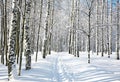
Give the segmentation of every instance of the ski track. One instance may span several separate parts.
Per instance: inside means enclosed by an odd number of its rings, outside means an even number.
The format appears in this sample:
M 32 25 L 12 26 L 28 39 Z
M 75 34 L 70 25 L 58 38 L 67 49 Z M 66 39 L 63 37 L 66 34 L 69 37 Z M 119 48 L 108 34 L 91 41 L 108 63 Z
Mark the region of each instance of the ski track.
M 62 52 L 60 53 L 55 53 L 51 55 L 48 55 L 46 59 L 40 59 L 42 58 L 37 59 L 40 61 L 36 62 L 33 62 L 32 66 L 33 68 L 31 70 L 27 71 L 22 68 L 22 75 L 18 77 L 15 81 L 11 81 L 14 82 L 120 82 L 120 64 L 117 64 L 117 65 L 114 63 L 118 63 L 120 62 L 116 61 L 110 63 L 106 63 L 109 62 L 105 59 L 102 60 L 102 62 L 99 60 L 95 58 L 95 59 L 93 58 L 95 62 L 88 64 L 84 56 L 79 58 L 75 57 L 72 55 L 65 53 L 67 52 Z M 7 79 L 7 68 L 5 66 L 1 65 L 0 66 L 3 66 L 0 69 L 0 82 L 8 82 Z
M 66 56 L 65 53 L 60 53 L 56 54 L 56 58 L 54 55 L 55 59 L 52 60 L 56 60 L 54 66 L 55 71 L 55 75 L 57 75 L 56 78 L 56 82 L 120 82 L 120 78 L 119 80 L 120 74 L 119 74 L 120 72 L 117 70 L 120 70 L 120 68 L 115 68 L 117 69 L 115 73 L 115 70 L 110 70 L 111 68 L 110 69 L 111 65 L 110 67 L 111 63 L 110 65 L 106 63 L 106 65 L 103 64 L 105 63 L 102 63 L 104 66 L 101 66 L 101 63 L 95 64 L 88 64 L 84 62 L 81 62 L 80 59 L 74 57 L 67 54 Z M 74 63 L 71 63 L 72 62 Z M 80 62 L 82 63 L 79 63 Z M 76 63 L 78 64 L 75 64 Z M 114 67 L 114 64 L 113 65 Z
M 52 70 L 55 70 L 51 72 L 53 73 L 53 75 L 52 82 L 74 82 L 72 78 L 74 77 L 68 72 L 67 73 L 67 69 L 68 69 L 66 65 L 63 64 L 65 63 L 63 63 L 61 58 L 61 54 L 54 54 L 57 56 L 51 56 L 53 57 L 49 58 L 51 60 L 48 60 L 54 63 L 52 64 L 53 66 Z

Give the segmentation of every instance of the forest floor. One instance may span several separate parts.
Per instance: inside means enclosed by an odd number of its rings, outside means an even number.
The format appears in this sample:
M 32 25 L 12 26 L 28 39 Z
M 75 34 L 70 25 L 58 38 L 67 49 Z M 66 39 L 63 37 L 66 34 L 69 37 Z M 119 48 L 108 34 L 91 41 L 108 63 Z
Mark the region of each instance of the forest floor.
M 23 59 L 22 74 L 22 75 L 17 77 L 17 78 L 10 82 L 120 82 L 120 60 L 116 60 L 116 56 L 115 53 L 111 55 L 111 58 L 107 58 L 107 55 L 106 55 L 103 57 L 99 56 L 101 55 L 96 56 L 96 54 L 92 53 L 91 56 L 91 62 L 89 65 L 87 62 L 87 53 L 82 52 L 81 54 L 80 52 L 80 57 L 78 58 L 71 55 L 66 52 L 62 52 L 58 53 L 53 52 L 52 55 L 47 56 L 47 58 L 46 59 L 42 59 L 41 55 L 39 52 L 38 60 L 39 61 L 35 62 L 35 58 L 33 54 L 32 57 L 32 69 L 27 71 L 26 71 L 24 66 L 25 64 L 25 58 Z M 0 82 L 8 82 L 7 79 L 7 67 L 6 67 L 1 64 L 0 65 Z

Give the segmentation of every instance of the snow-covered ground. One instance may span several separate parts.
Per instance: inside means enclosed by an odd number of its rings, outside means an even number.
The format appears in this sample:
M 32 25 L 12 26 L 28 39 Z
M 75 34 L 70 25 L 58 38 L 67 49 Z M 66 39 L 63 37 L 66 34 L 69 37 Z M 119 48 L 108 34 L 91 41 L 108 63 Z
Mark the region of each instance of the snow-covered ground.
M 10 82 L 120 82 L 120 60 L 116 60 L 116 56 L 114 52 L 114 54 L 112 54 L 111 58 L 107 58 L 107 54 L 105 57 L 97 56 L 93 53 L 91 55 L 91 64 L 88 64 L 87 61 L 87 53 L 80 53 L 80 57 L 79 58 L 72 56 L 74 55 L 69 55 L 69 54 L 65 52 L 55 53 L 56 52 L 52 53 L 52 55 L 47 56 L 47 58 L 46 59 L 42 59 L 40 53 L 39 56 L 38 62 L 35 62 L 35 58 L 33 54 L 32 59 L 33 62 L 32 65 L 32 69 L 28 71 L 26 71 L 23 63 L 22 71 L 22 75 L 18 77 L 13 81 Z M 0 82 L 8 82 L 7 79 L 7 68 L 1 64 L 0 65 Z M 24 64 L 24 61 L 23 62 Z

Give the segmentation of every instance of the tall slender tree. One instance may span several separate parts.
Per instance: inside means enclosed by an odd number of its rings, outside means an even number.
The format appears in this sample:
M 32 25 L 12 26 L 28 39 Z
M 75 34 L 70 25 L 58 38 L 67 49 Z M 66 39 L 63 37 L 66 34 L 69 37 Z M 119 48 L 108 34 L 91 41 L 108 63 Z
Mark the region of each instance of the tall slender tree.
M 80 47 L 81 47 L 81 41 L 78 39 L 82 37 L 79 37 L 79 33 L 76 31 L 76 50 L 78 51 L 76 52 L 77 57 L 79 57 L 79 50 L 81 50 L 81 48 Z M 77 28 L 76 29 L 79 29 L 80 28 L 80 0 L 76 1 L 77 2 L 77 7 L 76 8 L 77 9 L 77 12 L 76 13 L 77 13 Z M 79 43 L 80 42 L 80 43 Z M 80 47 L 79 47 L 80 46 Z
M 73 28 L 74 30 L 75 20 L 75 0 L 72 0 L 71 3 L 72 7 L 71 5 L 71 22 L 70 20 L 71 23 L 69 33 L 69 54 L 73 54 L 74 56 L 74 33 L 72 32 L 74 32 Z
M 90 53 L 91 47 L 90 49 L 91 41 L 90 43 L 91 33 L 91 18 L 93 6 L 95 0 L 91 0 L 91 1 L 86 0 L 88 8 L 88 35 L 87 33 L 88 41 L 88 63 L 90 63 Z
M 4 40 L 4 4 L 3 0 L 1 0 L 1 18 L 2 16 L 1 21 L 1 43 L 0 44 L 1 44 L 0 48 L 1 56 L 1 63 L 4 64 L 4 42 L 3 44 Z
M 4 53 L 6 61 L 6 67 L 7 65 L 7 0 L 5 0 L 5 5 L 4 9 L 5 7 L 4 12 Z
M 113 11 L 112 12 L 113 7 L 112 3 L 114 3 L 112 1 L 114 0 L 109 1 L 111 2 L 110 5 L 111 3 L 110 8 L 110 23 L 111 23 L 110 27 L 110 31 L 109 35 L 110 35 L 109 41 L 110 43 L 109 44 L 110 54 L 112 54 L 112 31 L 113 27 L 112 29 L 113 25 L 112 26 L 113 22 L 113 13 L 112 15 Z
M 49 26 L 50 22 L 49 24 L 50 20 L 50 0 L 48 0 L 48 2 L 47 6 L 48 4 L 47 8 L 48 6 L 47 11 L 46 23 L 45 30 L 44 40 L 43 47 L 43 58 L 46 58 L 47 53 L 48 49 L 48 40 L 49 30 L 48 32 L 49 28 Z
M 17 0 L 12 0 L 13 5 L 12 3 L 13 7 L 12 5 L 13 8 L 12 15 L 12 20 L 10 30 L 9 34 L 10 32 L 9 36 L 9 40 L 8 51 L 8 80 L 12 79 L 12 77 L 13 79 L 15 75 L 14 74 L 16 73 L 13 73 L 17 71 L 15 71 L 16 67 L 16 62 L 15 64 L 16 60 L 16 56 L 15 58 L 16 54 L 15 51 L 16 37 L 16 31 L 17 25 L 18 13 Z
M 39 26 L 37 36 L 37 46 L 36 44 L 37 48 L 36 53 L 36 57 L 35 61 L 37 62 L 37 59 L 39 46 L 40 35 L 39 37 L 40 33 L 40 31 L 42 24 L 41 26 L 42 22 L 42 10 L 43 4 L 43 0 L 40 0 L 40 10 L 39 17 L 40 15 L 39 20 Z
M 33 10 L 33 15 L 29 15 L 32 17 L 33 17 L 32 23 L 31 36 L 31 53 L 34 54 L 35 49 L 36 51 L 35 44 L 35 33 L 36 29 L 35 31 L 36 25 L 36 21 L 37 9 L 36 10 L 37 6 L 37 1 L 35 0 L 32 2 L 34 3 Z
M 26 66 L 25 64 L 26 70 L 32 69 L 31 68 L 31 55 L 30 42 L 30 19 L 31 5 L 31 0 L 26 0 L 26 5 L 25 18 L 25 28 L 24 26 L 25 30 L 24 29 L 25 33 L 24 35 L 25 43 L 25 50 L 26 62 Z
M 101 40 L 102 38 L 101 42 L 102 40 L 101 45 L 101 55 L 103 58 L 104 54 L 104 17 L 105 11 L 104 13 L 105 7 L 105 0 L 102 0 L 102 12 L 101 16 L 102 22 L 101 20 L 102 24 L 101 22 L 102 25 L 101 30 L 102 31 L 101 38 L 102 36 Z
M 117 60 L 119 60 L 120 59 L 119 56 L 119 29 L 120 31 L 119 27 L 120 29 L 119 25 L 120 27 L 119 22 L 119 10 L 120 10 L 119 6 L 120 8 L 119 4 L 119 0 L 117 0 L 117 37 L 116 35 L 117 39 L 116 46 L 118 47 L 116 48 L 117 50 L 116 49 L 117 53 Z
M 25 0 L 25 4 L 24 8 L 23 19 L 22 17 L 23 21 L 22 19 L 21 31 L 20 44 L 21 42 L 19 52 L 19 68 L 18 75 L 20 76 L 21 75 L 21 71 L 22 61 L 23 50 L 23 46 L 24 36 L 24 29 L 25 21 L 25 17 L 26 5 L 26 0 Z M 21 2 L 22 4 L 22 0 L 20 0 Z
M 107 24 L 106 29 L 107 27 L 107 33 L 106 31 L 107 35 L 107 48 L 108 58 L 110 58 L 110 46 L 109 48 L 110 44 L 110 40 L 109 42 L 110 38 L 110 32 L 109 19 L 109 5 L 108 0 L 106 0 L 106 12 L 107 10 L 106 14 Z
M 96 16 L 97 20 L 96 33 L 96 52 L 98 56 L 99 48 L 99 24 L 100 20 L 99 22 L 100 18 L 100 14 L 98 13 L 100 13 L 99 9 L 100 5 L 100 1 L 98 0 L 96 2 L 97 10 L 96 8 L 97 12 L 96 10 L 97 14 L 97 18 Z
M 18 65 L 19 58 L 20 46 L 19 42 L 20 44 L 19 39 L 20 41 L 20 31 L 21 19 L 21 15 L 22 15 L 20 11 L 22 6 L 22 0 L 18 0 L 19 11 L 18 12 L 18 17 L 17 21 L 18 19 L 17 24 L 18 25 L 16 31 L 17 31 L 16 36 L 16 51 L 17 63 Z
M 51 20 L 50 24 L 49 37 L 49 43 L 48 48 L 49 52 L 47 53 L 51 54 L 52 41 L 51 43 L 52 39 L 52 34 L 54 23 L 54 6 L 55 0 L 52 0 L 51 3 L 51 13 L 50 20 Z

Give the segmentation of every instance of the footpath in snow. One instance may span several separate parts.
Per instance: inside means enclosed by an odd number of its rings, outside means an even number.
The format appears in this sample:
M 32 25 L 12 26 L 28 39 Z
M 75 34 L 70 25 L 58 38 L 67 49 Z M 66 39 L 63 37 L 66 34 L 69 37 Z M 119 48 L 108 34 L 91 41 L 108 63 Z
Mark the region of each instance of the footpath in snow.
M 60 53 L 54 53 L 51 55 L 47 56 L 47 58 L 46 59 L 42 59 L 40 54 L 39 57 L 38 62 L 33 62 L 32 65 L 32 69 L 28 71 L 24 70 L 24 65 L 23 63 L 22 69 L 22 75 L 15 80 L 11 82 L 120 82 L 120 61 L 115 59 L 115 55 L 114 53 L 110 59 L 106 57 L 97 56 L 93 54 L 91 56 L 91 64 L 88 64 L 87 61 L 87 54 L 85 53 L 80 53 L 80 57 L 79 58 L 75 57 L 72 55 L 65 53 L 67 52 L 62 52 Z M 7 79 L 7 68 L 4 66 L 0 64 L 0 82 L 8 82 Z M 33 55 L 32 59 L 33 57 L 32 61 L 35 61 L 35 57 Z M 22 62 L 24 63 L 25 61 Z

